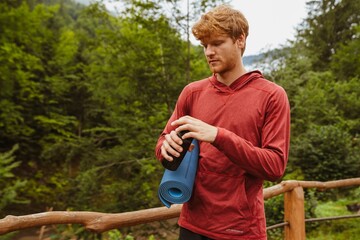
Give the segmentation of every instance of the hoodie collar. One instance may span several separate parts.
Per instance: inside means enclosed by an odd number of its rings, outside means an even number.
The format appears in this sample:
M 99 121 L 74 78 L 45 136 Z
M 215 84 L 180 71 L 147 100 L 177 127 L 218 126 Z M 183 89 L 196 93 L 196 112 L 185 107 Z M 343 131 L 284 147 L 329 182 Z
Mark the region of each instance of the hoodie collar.
M 255 71 L 251 71 L 244 74 L 237 79 L 230 85 L 228 86 L 221 82 L 217 80 L 216 74 L 213 74 L 213 76 L 209 78 L 209 79 L 211 83 L 218 91 L 222 92 L 226 92 L 230 93 L 236 91 L 240 89 L 244 86 L 249 82 L 257 78 L 259 78 L 263 77 L 260 71 L 256 70 Z

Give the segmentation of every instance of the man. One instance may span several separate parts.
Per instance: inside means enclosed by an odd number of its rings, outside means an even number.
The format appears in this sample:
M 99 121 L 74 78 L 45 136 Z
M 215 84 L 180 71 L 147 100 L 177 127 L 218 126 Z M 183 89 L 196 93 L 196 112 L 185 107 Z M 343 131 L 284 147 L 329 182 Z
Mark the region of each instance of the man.
M 180 239 L 192 240 L 199 239 L 254 239 L 259 240 L 266 239 L 266 223 L 262 191 L 264 180 L 276 181 L 284 174 L 288 156 L 290 124 L 290 116 L 289 105 L 286 93 L 281 87 L 265 79 L 259 71 L 246 72 L 242 60 L 248 34 L 248 23 L 242 13 L 226 5 L 222 5 L 208 12 L 193 26 L 192 31 L 194 35 L 203 45 L 206 58 L 213 75 L 209 78 L 191 83 L 185 87 L 179 97 L 174 111 L 159 139 L 156 148 L 156 156 L 161 161 L 173 161 L 170 155 L 179 156 L 182 140 L 175 134 L 184 130 L 190 131 L 182 137 L 197 139 L 200 143 L 199 163 L 192 196 L 190 200 L 183 205 L 182 211 L 178 222 L 180 226 Z

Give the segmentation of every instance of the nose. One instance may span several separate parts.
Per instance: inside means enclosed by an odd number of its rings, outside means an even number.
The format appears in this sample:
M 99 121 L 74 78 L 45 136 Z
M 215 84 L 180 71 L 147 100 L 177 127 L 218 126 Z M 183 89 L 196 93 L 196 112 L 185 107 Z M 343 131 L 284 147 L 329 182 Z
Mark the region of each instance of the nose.
M 205 47 L 204 48 L 204 52 L 206 56 L 211 56 L 215 54 L 214 49 L 212 46 L 208 45 Z

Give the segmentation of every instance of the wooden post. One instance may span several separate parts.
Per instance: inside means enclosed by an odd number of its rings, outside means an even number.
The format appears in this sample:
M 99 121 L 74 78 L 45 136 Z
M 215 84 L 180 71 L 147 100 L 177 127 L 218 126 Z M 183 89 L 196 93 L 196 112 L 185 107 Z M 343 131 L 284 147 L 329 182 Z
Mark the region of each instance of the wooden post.
M 306 240 L 305 223 L 304 198 L 303 187 L 299 186 L 294 188 L 293 190 L 289 191 L 284 194 L 284 220 L 290 224 L 285 227 L 285 240 Z

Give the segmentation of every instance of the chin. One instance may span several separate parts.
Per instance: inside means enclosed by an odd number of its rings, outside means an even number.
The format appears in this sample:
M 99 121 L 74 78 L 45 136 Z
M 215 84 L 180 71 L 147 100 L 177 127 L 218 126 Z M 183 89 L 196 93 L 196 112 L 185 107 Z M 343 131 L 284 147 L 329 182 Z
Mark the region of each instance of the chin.
M 217 73 L 221 73 L 221 69 L 219 69 L 215 67 L 210 67 L 211 72 L 215 74 Z
M 220 74 L 220 75 L 224 73 L 225 72 L 227 71 L 224 71 L 220 69 L 221 70 L 217 69 L 211 69 L 212 73 L 215 74 Z

